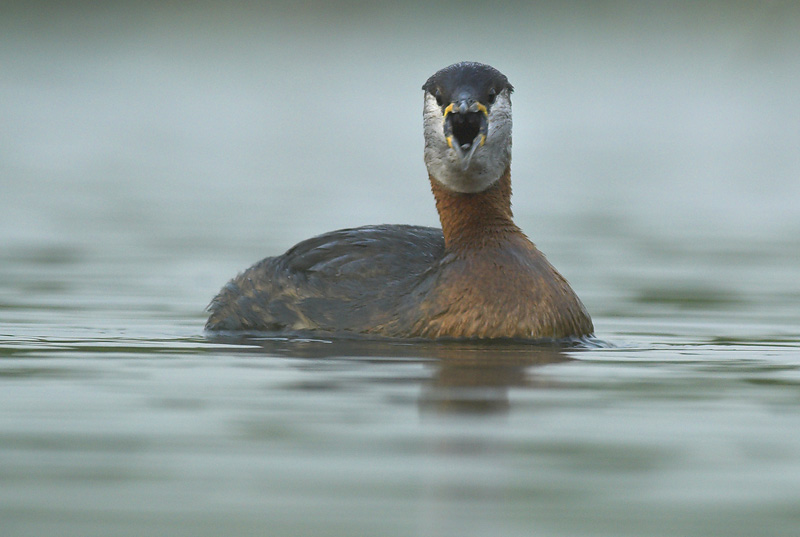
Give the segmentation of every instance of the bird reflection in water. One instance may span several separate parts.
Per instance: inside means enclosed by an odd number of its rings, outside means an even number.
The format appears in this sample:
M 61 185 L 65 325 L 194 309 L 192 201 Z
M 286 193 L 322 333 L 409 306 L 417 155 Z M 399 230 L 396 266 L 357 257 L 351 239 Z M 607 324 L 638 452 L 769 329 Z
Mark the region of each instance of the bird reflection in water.
M 418 400 L 422 413 L 471 414 L 504 413 L 510 411 L 509 388 L 534 389 L 553 386 L 533 373 L 537 366 L 571 361 L 570 352 L 594 345 L 593 341 L 581 339 L 570 342 L 536 343 L 503 340 L 483 341 L 425 341 L 375 340 L 355 338 L 333 339 L 280 338 L 245 336 L 219 336 L 213 339 L 219 342 L 237 344 L 229 351 L 252 353 L 253 347 L 261 347 L 267 355 L 311 360 L 336 359 L 356 360 L 367 363 L 423 363 L 433 369 L 430 378 L 422 381 L 422 390 Z

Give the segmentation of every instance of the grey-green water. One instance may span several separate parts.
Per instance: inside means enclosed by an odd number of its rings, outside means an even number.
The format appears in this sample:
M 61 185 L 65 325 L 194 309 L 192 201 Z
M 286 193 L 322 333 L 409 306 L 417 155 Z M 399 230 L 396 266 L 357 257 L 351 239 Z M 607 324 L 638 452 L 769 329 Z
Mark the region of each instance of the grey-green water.
M 0 8 L 0 533 L 4 536 L 72 535 L 707 536 L 797 535 L 800 530 L 800 51 L 800 10 L 795 2 L 667 4 L 613 2 L 451 6 L 286 4 L 257 8 L 208 3 L 198 7 L 144 5 L 72 8 L 30 3 Z M 220 340 L 203 336 L 204 306 L 227 279 L 253 262 L 326 230 L 371 223 L 437 224 L 421 157 L 421 84 L 436 69 L 463 58 L 484 61 L 502 69 L 515 85 L 514 205 L 517 221 L 571 282 L 593 315 L 601 345 L 570 348 L 465 344 L 411 344 L 318 340 Z

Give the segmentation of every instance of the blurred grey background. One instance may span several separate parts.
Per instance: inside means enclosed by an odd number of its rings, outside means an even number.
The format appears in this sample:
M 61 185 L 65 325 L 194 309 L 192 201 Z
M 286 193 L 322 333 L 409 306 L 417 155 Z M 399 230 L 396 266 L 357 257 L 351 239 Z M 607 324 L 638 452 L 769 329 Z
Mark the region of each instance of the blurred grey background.
M 96 252 L 225 258 L 209 281 L 310 235 L 337 228 L 373 223 L 438 224 L 422 160 L 421 83 L 438 68 L 465 59 L 491 63 L 514 83 L 514 207 L 519 223 L 544 250 L 569 264 L 595 261 L 570 257 L 608 240 L 671 244 L 689 239 L 794 242 L 800 231 L 800 9 L 797 1 L 652 3 L 619 0 L 591 2 L 252 2 L 3 3 L 0 23 L 0 244 L 22 249 L 41 244 Z

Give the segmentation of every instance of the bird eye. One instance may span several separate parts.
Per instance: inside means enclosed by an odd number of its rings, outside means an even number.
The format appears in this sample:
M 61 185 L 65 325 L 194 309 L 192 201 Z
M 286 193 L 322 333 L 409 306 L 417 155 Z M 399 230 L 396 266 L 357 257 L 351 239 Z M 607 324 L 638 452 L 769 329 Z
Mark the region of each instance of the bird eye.
M 438 105 L 441 106 L 443 105 L 443 99 L 440 90 L 437 89 L 435 93 L 435 98 Z
M 492 87 L 489 91 L 488 95 L 487 100 L 489 104 L 493 104 L 495 102 L 496 98 L 496 90 Z

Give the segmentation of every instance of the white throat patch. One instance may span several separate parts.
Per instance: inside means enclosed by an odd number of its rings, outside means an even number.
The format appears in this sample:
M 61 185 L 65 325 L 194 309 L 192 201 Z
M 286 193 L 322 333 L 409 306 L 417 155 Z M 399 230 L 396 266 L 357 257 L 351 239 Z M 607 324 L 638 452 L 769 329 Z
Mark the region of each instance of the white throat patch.
M 425 145 L 424 154 L 426 166 L 430 175 L 446 187 L 456 192 L 469 193 L 480 192 L 487 189 L 501 177 L 510 163 L 511 157 L 511 132 L 512 126 L 510 94 L 505 90 L 500 92 L 491 107 L 487 118 L 488 126 L 486 141 L 482 146 L 475 148 L 468 166 L 465 170 L 456 150 L 449 146 L 444 133 L 444 119 L 441 107 L 437 103 L 434 96 L 426 91 L 423 116 Z

